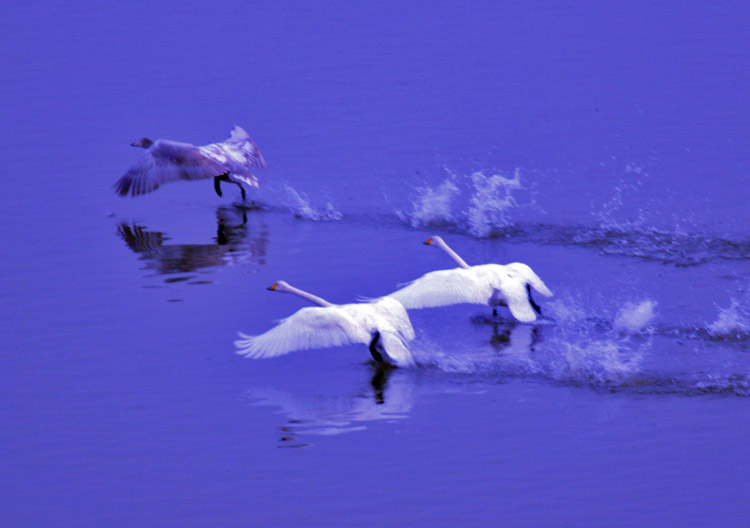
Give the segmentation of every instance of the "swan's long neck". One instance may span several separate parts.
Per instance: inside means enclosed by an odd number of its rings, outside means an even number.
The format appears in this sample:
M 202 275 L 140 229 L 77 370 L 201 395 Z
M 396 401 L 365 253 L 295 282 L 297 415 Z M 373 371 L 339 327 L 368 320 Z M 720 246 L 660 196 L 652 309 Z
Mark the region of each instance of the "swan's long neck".
M 312 303 L 322 307 L 330 307 L 334 305 L 319 297 L 291 286 L 288 287 L 289 293 L 295 294 L 300 297 L 311 302 Z
M 454 251 L 443 241 L 441 240 L 439 244 L 438 244 L 461 268 L 466 269 L 470 268 L 470 266 Z

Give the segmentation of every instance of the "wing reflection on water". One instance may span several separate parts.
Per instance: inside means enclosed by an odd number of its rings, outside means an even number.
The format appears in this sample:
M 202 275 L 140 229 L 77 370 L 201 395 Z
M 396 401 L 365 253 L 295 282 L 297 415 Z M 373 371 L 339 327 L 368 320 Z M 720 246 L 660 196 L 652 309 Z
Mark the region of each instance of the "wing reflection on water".
M 366 429 L 366 422 L 385 420 L 390 421 L 406 418 L 414 403 L 414 372 L 377 365 L 371 368 L 369 381 L 361 380 L 358 386 L 342 387 L 340 383 L 317 383 L 311 386 L 295 386 L 295 392 L 267 387 L 254 387 L 247 390 L 245 394 L 255 405 L 280 407 L 279 412 L 287 417 L 286 424 L 281 427 L 280 447 L 301 447 L 308 445 L 298 440 L 297 435 L 333 435 Z
M 377 421 L 395 422 L 408 418 L 418 398 L 427 394 L 466 393 L 478 392 L 477 386 L 470 383 L 460 374 L 476 374 L 478 382 L 496 382 L 497 376 L 513 375 L 513 365 L 534 364 L 543 331 L 539 327 L 513 322 L 504 322 L 493 326 L 493 340 L 480 352 L 466 349 L 460 346 L 435 349 L 429 345 L 420 351 L 424 368 L 401 369 L 372 364 L 365 378 L 352 379 L 338 372 L 318 371 L 312 376 L 298 377 L 284 389 L 267 386 L 248 388 L 244 395 L 254 405 L 276 407 L 285 418 L 278 437 L 279 447 L 290 448 L 310 445 L 304 439 L 309 435 L 334 435 L 364 430 L 371 423 Z
M 221 206 L 216 210 L 217 222 L 217 231 L 212 243 L 202 244 L 168 244 L 169 236 L 159 231 L 151 231 L 139 224 L 122 222 L 118 226 L 118 234 L 133 252 L 139 254 L 139 259 L 145 262 L 144 269 L 153 270 L 159 275 L 191 272 L 202 268 L 217 267 L 230 264 L 251 262 L 258 264 L 265 264 L 268 242 L 268 227 L 254 219 L 249 226 L 246 211 L 227 206 Z

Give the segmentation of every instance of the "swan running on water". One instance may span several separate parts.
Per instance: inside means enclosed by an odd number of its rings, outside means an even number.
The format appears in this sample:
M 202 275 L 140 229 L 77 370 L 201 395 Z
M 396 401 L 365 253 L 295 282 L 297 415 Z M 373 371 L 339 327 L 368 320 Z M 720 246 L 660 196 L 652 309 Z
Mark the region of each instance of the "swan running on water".
M 389 297 L 384 297 L 365 303 L 334 305 L 316 296 L 293 287 L 285 282 L 279 281 L 267 289 L 274 291 L 296 294 L 318 306 L 301 309 L 291 316 L 281 321 L 279 325 L 265 333 L 257 336 L 249 336 L 239 332 L 241 339 L 234 342 L 239 354 L 253 358 L 268 358 L 304 349 L 340 346 L 356 343 L 368 344 L 372 356 L 375 361 L 401 367 L 413 366 L 415 361 L 403 342 L 413 340 L 415 335 L 407 313 L 401 303 Z
M 217 194 L 221 197 L 220 181 L 234 183 L 240 187 L 243 201 L 246 197 L 243 184 L 253 188 L 259 187 L 258 179 L 251 173 L 250 168 L 262 168 L 266 166 L 265 160 L 257 146 L 247 133 L 239 126 L 235 126 L 229 139 L 224 142 L 200 146 L 160 139 L 155 141 L 144 137 L 131 145 L 146 149 L 145 153 L 115 184 L 115 191 L 122 196 L 136 196 L 154 191 L 162 184 L 182 180 L 214 179 L 214 187 Z
M 493 308 L 493 315 L 497 315 L 496 306 L 507 306 L 515 318 L 522 322 L 534 322 L 542 310 L 531 297 L 531 288 L 545 296 L 550 297 L 552 293 L 527 264 L 513 263 L 505 265 L 493 264 L 470 266 L 459 256 L 437 235 L 427 240 L 424 244 L 443 248 L 458 264 L 460 268 L 430 272 L 388 296 L 399 301 L 406 309 L 433 307 L 464 303 L 479 304 L 487 304 Z

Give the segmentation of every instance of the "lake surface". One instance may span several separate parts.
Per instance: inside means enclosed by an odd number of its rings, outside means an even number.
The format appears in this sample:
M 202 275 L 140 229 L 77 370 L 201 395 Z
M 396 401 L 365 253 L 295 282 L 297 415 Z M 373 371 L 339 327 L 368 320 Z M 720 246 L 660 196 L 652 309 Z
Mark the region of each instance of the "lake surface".
M 529 4 L 436 2 L 427 5 L 227 2 L 219 5 L 131 2 L 119 6 L 34 2 L 0 7 L 5 30 L 0 35 L 0 149 L 4 178 L 1 258 L 0 521 L 3 526 L 723 526 L 742 526 L 750 514 L 750 184 L 750 10 L 743 1 L 676 5 L 639 1 Z M 519 261 L 529 263 L 556 295 L 540 301 L 546 320 L 534 325 L 488 322 L 489 309 L 466 305 L 409 312 L 418 337 L 410 346 L 420 365 L 411 369 L 379 370 L 362 346 L 303 351 L 268 360 L 243 359 L 233 349 L 238 331 L 257 335 L 305 305 L 299 298 L 265 290 L 281 279 L 338 304 L 383 295 L 429 271 L 452 267 L 446 255 L 421 243 L 438 233 L 470 264 Z M 243 126 L 259 145 L 269 165 L 258 173 L 265 185 L 244 205 L 234 187 L 218 198 L 210 181 L 170 184 L 137 200 L 116 197 L 111 186 L 141 154 L 127 145 L 143 136 L 204 144 L 225 139 L 234 125 Z

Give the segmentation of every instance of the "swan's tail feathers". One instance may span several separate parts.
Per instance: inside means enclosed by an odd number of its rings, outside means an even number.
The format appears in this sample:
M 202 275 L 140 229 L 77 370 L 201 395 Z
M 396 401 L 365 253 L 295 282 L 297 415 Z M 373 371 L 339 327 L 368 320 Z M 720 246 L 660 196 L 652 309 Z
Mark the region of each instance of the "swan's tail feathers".
M 380 332 L 380 340 L 382 346 L 389 358 L 391 363 L 400 367 L 411 367 L 417 365 L 411 353 L 406 347 L 401 338 L 395 332 Z
M 549 289 L 534 271 L 526 264 L 516 262 L 505 265 L 505 268 L 513 274 L 524 280 L 527 283 L 537 292 L 547 297 L 552 297 L 553 293 Z

